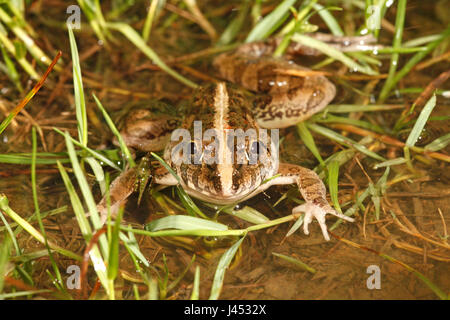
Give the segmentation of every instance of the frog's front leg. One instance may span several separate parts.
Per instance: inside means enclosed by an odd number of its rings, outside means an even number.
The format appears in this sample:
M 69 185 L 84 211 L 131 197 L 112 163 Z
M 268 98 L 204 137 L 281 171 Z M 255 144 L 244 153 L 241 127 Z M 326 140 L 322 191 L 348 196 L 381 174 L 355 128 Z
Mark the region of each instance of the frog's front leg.
M 305 212 L 304 223 L 304 233 L 309 234 L 308 227 L 313 218 L 316 218 L 321 228 L 324 237 L 327 241 L 330 240 L 325 221 L 326 214 L 331 214 L 350 222 L 354 222 L 354 219 L 337 212 L 331 207 L 326 199 L 326 190 L 325 186 L 317 174 L 312 170 L 296 165 L 280 163 L 278 172 L 279 176 L 260 186 L 260 191 L 262 191 L 273 185 L 293 184 L 297 184 L 300 192 L 306 203 L 293 208 L 292 213 Z
M 142 165 L 141 164 L 149 161 L 147 158 L 143 158 L 140 165 L 126 170 L 123 172 L 111 183 L 109 192 L 110 214 L 115 217 L 120 207 L 125 204 L 127 200 L 132 193 L 137 191 L 138 186 L 145 187 L 145 185 L 149 179 L 153 180 L 156 184 L 169 186 L 170 185 L 176 185 L 178 182 L 174 176 L 163 167 L 159 167 L 149 173 L 150 168 L 146 164 Z M 97 209 L 100 215 L 102 224 L 106 221 L 108 214 L 108 201 L 107 196 L 104 196 L 98 204 Z

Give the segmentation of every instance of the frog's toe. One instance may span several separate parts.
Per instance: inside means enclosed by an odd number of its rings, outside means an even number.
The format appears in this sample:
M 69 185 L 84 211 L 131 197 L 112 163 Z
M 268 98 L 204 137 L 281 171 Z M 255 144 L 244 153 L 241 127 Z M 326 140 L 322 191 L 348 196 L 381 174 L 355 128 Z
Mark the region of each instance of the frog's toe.
M 305 213 L 303 226 L 304 232 L 307 236 L 309 233 L 309 225 L 314 217 L 318 222 L 325 240 L 329 241 L 330 239 L 327 229 L 325 216 L 329 213 L 334 215 L 347 221 L 353 222 L 355 220 L 351 218 L 337 212 L 333 209 L 331 207 L 325 208 L 313 203 L 308 202 L 294 208 L 292 212 L 293 214 L 301 212 Z

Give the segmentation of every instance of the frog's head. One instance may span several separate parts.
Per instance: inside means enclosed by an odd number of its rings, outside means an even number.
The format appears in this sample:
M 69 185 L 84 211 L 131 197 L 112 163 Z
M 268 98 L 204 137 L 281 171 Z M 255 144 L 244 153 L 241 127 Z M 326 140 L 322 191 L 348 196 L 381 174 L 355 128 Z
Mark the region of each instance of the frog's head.
M 186 148 L 181 147 L 171 149 L 172 157 L 171 166 L 180 178 L 183 188 L 190 194 L 208 202 L 223 204 L 235 202 L 244 198 L 255 190 L 267 179 L 273 176 L 278 170 L 278 157 L 271 154 L 271 148 L 266 146 L 263 142 L 247 140 L 243 143 L 235 145 L 231 148 L 227 146 L 222 147 L 214 141 L 210 141 L 199 144 L 194 141 L 187 142 Z
M 209 202 L 224 204 L 235 202 L 244 198 L 257 188 L 267 179 L 274 175 L 278 169 L 278 136 L 259 128 L 251 115 L 246 101 L 240 93 L 228 88 L 224 82 L 204 88 L 199 96 L 194 97 L 193 110 L 185 120 L 181 128 L 174 131 L 171 140 L 166 149 L 165 157 L 179 176 L 186 191 L 196 197 Z

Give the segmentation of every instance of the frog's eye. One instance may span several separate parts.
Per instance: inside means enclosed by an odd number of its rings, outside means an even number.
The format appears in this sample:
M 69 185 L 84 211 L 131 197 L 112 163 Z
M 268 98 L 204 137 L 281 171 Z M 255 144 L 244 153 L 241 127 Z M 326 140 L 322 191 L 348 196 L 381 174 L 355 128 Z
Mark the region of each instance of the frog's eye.
M 253 154 L 257 155 L 259 156 L 264 148 L 264 144 L 263 143 L 258 141 L 254 141 L 251 146 L 250 153 Z

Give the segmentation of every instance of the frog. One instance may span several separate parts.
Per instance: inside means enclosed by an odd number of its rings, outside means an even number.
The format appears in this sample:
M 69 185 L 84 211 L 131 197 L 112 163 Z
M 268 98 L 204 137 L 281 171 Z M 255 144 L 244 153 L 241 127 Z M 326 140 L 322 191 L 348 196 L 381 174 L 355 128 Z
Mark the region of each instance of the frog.
M 353 218 L 336 211 L 328 202 L 325 185 L 315 171 L 298 165 L 280 162 L 275 144 L 271 136 L 262 143 L 250 137 L 242 143 L 230 144 L 223 132 L 232 129 L 253 130 L 258 134 L 268 129 L 273 130 L 283 129 L 304 121 L 325 108 L 336 96 L 336 86 L 322 74 L 315 72 L 287 58 L 273 58 L 273 52 L 280 43 L 278 39 L 243 44 L 233 51 L 221 53 L 213 59 L 213 65 L 221 80 L 203 85 L 195 89 L 182 117 L 170 116 L 159 118 L 150 110 L 140 109 L 130 115 L 120 133 L 128 147 L 146 152 L 164 152 L 163 158 L 175 175 L 164 166 L 158 167 L 151 172 L 153 183 L 163 186 L 180 185 L 191 197 L 217 205 L 233 205 L 249 199 L 273 186 L 280 185 L 296 185 L 305 202 L 291 209 L 294 216 L 304 212 L 303 233 L 308 236 L 310 223 L 315 219 L 319 224 L 324 240 L 330 240 L 325 217 L 331 215 L 353 223 Z M 110 185 L 110 210 L 114 213 L 135 190 L 142 166 L 125 169 Z M 173 133 L 180 129 L 195 136 L 194 127 L 201 122 L 203 132 L 212 129 L 218 134 L 212 139 L 201 138 L 188 141 L 187 148 L 180 149 L 180 139 L 173 139 Z M 356 44 L 368 45 L 368 37 L 328 37 L 318 34 L 319 38 L 344 51 Z M 211 161 L 206 155 L 214 140 L 219 147 L 213 153 L 227 159 L 236 160 L 237 154 L 244 154 L 240 161 Z M 290 54 L 300 52 L 304 54 L 317 55 L 316 50 L 294 43 L 286 50 Z M 108 211 L 105 196 L 97 206 L 104 222 Z M 249 161 L 248 152 L 264 154 L 263 161 Z M 282 70 L 294 70 L 304 72 L 304 77 L 292 76 Z M 181 149 L 186 153 L 184 158 L 180 155 Z

